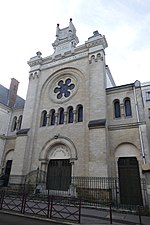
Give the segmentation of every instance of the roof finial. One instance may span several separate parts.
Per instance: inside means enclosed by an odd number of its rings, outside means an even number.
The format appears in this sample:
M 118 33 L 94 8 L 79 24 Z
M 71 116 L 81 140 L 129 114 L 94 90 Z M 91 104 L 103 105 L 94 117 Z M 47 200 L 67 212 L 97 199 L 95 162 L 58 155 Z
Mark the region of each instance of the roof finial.
M 60 36 L 59 35 L 59 29 L 60 31 L 59 26 L 59 24 L 57 24 L 56 31 L 56 37 Z

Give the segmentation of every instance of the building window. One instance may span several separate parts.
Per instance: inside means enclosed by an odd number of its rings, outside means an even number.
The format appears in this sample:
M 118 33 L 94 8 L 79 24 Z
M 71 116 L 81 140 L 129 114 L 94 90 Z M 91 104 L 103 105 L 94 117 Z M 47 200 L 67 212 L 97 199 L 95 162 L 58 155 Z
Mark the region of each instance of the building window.
M 149 101 L 150 101 L 150 92 L 146 92 L 146 100 Z
M 68 123 L 73 123 L 74 115 L 73 111 L 73 107 L 69 107 L 68 112 Z
M 55 125 L 55 121 L 56 119 L 55 114 L 55 110 L 53 108 L 50 113 L 51 118 L 50 119 L 50 125 Z
M 11 129 L 12 132 L 16 130 L 17 124 L 17 118 L 16 115 L 13 119 Z
M 22 120 L 22 115 L 20 115 L 18 121 L 18 130 L 22 129 L 21 128 Z
M 47 122 L 47 111 L 43 110 L 45 111 L 42 111 L 41 116 L 41 126 L 46 126 Z
M 114 101 L 114 112 L 115 118 L 120 118 L 121 116 L 120 107 L 120 103 L 118 99 Z
M 83 107 L 84 106 L 80 105 L 78 106 L 77 107 L 77 122 L 82 122 L 83 120 Z
M 71 92 L 75 87 L 75 84 L 73 84 L 71 79 L 69 78 L 68 77 L 65 81 L 61 80 L 58 82 L 58 86 L 54 89 L 54 93 L 58 94 L 57 95 L 57 99 L 61 99 L 63 96 L 67 98 L 68 97 L 70 96 Z
M 150 119 L 150 108 L 148 108 L 148 116 Z
M 64 109 L 62 107 L 59 111 L 59 124 L 64 124 Z
M 128 116 L 132 116 L 131 107 L 130 99 L 128 98 L 127 97 L 124 101 L 125 112 L 125 116 L 128 117 Z

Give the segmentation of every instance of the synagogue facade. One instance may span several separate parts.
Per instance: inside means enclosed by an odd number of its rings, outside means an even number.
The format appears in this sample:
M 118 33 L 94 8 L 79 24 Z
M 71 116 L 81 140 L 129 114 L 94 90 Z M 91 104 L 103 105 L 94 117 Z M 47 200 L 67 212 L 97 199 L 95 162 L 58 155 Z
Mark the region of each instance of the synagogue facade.
M 145 178 L 145 173 L 149 173 L 150 168 L 149 147 L 149 118 L 146 113 L 149 108 L 145 109 L 145 103 L 147 99 L 143 100 L 143 95 L 147 94 L 150 89 L 147 88 L 138 81 L 120 86 L 116 86 L 108 66 L 105 61 L 105 50 L 107 47 L 106 37 L 95 30 L 92 36 L 82 45 L 77 45 L 79 42 L 74 25 L 70 18 L 69 26 L 61 30 L 58 23 L 56 30 L 56 39 L 53 44 L 54 52 L 52 55 L 43 58 L 40 51 L 27 62 L 30 68 L 28 90 L 26 100 L 19 108 L 12 107 L 8 104 L 1 104 L 1 112 L 6 111 L 5 116 L 4 131 L 1 130 L 0 141 L 1 150 L 0 154 L 1 160 L 1 169 L 7 173 L 9 166 L 9 175 L 16 175 L 21 177 L 38 168 L 47 173 L 47 180 L 51 179 L 52 175 L 59 176 L 62 180 L 65 176 L 98 177 L 118 177 L 123 180 L 131 180 L 128 182 L 135 182 L 135 179 Z

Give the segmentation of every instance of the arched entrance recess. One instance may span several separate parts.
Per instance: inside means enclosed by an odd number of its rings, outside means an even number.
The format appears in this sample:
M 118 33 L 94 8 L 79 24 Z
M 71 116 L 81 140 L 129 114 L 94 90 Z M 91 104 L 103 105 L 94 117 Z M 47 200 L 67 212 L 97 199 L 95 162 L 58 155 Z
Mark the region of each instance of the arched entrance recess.
M 5 161 L 4 159 L 5 163 L 5 167 L 3 172 L 4 176 L 4 186 L 7 186 L 9 181 L 9 177 L 11 172 L 11 170 L 13 159 L 14 150 L 12 149 L 10 150 L 8 150 L 5 156 Z
M 117 159 L 117 163 L 119 180 L 120 204 L 136 205 L 143 205 L 142 200 L 142 196 L 141 185 L 140 176 L 138 159 L 139 157 L 139 153 L 137 149 L 134 145 L 127 143 L 129 144 L 123 144 L 118 147 L 115 155 Z
M 63 137 L 57 137 L 57 139 L 55 138 L 49 141 L 44 147 L 42 151 L 40 157 L 41 162 L 42 160 L 42 164 L 45 163 L 45 170 L 47 171 L 47 175 L 46 188 L 50 190 L 61 190 L 66 191 L 68 190 L 71 183 L 71 177 L 73 170 L 72 166 L 72 162 L 77 159 L 76 149 L 72 142 L 68 139 Z

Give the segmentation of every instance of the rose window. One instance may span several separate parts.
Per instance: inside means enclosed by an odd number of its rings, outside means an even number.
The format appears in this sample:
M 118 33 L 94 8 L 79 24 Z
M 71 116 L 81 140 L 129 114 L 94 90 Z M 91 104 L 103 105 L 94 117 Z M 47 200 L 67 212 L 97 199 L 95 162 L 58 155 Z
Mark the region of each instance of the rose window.
M 57 95 L 57 99 L 61 99 L 63 96 L 67 98 L 68 97 L 70 96 L 71 92 L 75 87 L 75 86 L 72 82 L 70 78 L 67 78 L 65 81 L 61 80 L 58 82 L 58 86 L 54 89 L 54 93 L 58 94 Z

